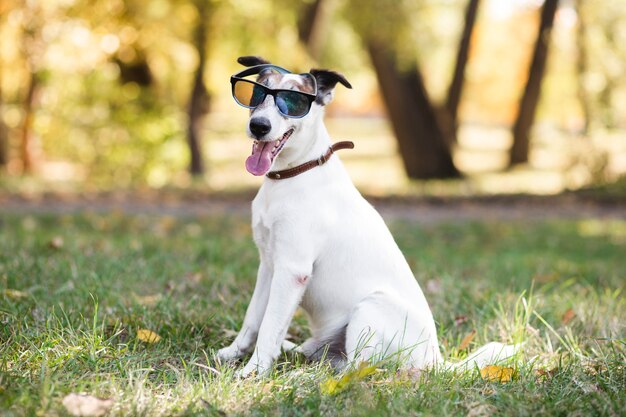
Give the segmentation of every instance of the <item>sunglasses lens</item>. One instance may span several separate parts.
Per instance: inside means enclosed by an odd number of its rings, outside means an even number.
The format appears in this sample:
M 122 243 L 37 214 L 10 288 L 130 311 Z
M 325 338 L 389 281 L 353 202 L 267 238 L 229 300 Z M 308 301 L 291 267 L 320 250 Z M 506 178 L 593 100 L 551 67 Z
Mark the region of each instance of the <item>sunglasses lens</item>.
M 276 104 L 281 113 L 287 116 L 296 117 L 300 117 L 306 115 L 310 108 L 310 102 L 306 95 L 296 92 L 290 92 L 282 91 L 277 93 L 276 98 Z
M 265 98 L 265 92 L 262 87 L 250 82 L 239 80 L 234 85 L 233 91 L 233 95 L 237 102 L 242 105 L 248 107 L 255 107 L 262 103 Z

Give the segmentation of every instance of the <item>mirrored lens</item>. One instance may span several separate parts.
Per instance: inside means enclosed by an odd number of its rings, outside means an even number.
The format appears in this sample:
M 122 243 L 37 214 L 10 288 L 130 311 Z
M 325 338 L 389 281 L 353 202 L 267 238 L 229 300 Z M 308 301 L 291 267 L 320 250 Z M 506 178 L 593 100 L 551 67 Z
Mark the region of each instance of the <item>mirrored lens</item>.
M 234 84 L 233 93 L 236 100 L 241 104 L 248 107 L 255 107 L 262 103 L 265 97 L 266 93 L 262 87 L 250 82 L 239 80 Z
M 310 102 L 306 95 L 296 92 L 290 92 L 282 91 L 277 93 L 276 98 L 276 104 L 281 113 L 288 116 L 292 116 L 296 117 L 303 116 L 308 113 L 310 106 Z

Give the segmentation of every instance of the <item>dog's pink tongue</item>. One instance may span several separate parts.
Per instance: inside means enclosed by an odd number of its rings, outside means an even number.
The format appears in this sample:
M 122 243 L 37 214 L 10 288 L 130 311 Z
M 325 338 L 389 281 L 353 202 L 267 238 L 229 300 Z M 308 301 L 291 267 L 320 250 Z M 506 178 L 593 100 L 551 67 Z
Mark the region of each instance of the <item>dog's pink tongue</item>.
M 271 154 L 272 146 L 273 142 L 257 142 L 259 143 L 253 146 L 252 154 L 247 158 L 245 163 L 247 171 L 256 176 L 261 176 L 268 172 L 271 166 L 272 161 Z

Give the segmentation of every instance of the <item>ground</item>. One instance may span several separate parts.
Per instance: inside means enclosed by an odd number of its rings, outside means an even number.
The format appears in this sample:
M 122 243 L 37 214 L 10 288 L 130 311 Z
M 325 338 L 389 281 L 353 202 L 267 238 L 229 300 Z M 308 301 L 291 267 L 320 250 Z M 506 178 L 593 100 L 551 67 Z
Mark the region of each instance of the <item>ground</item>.
M 384 216 L 426 294 L 435 316 L 444 356 L 455 361 L 488 341 L 527 342 L 518 360 L 491 373 L 475 371 L 464 375 L 438 371 L 398 372 L 391 363 L 363 364 L 360 371 L 337 375 L 325 365 L 306 364 L 297 354 L 281 357 L 275 371 L 267 378 L 235 380 L 235 366 L 216 363 L 212 354 L 231 340 L 239 326 L 253 287 L 257 257 L 248 223 L 251 194 L 219 195 L 197 193 L 163 192 L 83 195 L 0 195 L 0 416 L 69 415 L 63 400 L 70 393 L 85 393 L 108 400 L 108 415 L 130 416 L 255 415 L 471 415 L 622 415 L 626 407 L 626 359 L 624 286 L 626 266 L 626 206 L 621 198 L 600 198 L 579 192 L 555 197 L 409 198 L 370 198 Z M 298 343 L 308 336 L 305 318 L 297 313 L 289 334 Z

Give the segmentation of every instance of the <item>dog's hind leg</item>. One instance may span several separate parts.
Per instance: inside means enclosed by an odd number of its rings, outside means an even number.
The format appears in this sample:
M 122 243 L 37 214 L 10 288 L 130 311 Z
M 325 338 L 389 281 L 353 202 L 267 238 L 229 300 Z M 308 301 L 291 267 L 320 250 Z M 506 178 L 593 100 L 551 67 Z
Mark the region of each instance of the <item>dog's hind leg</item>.
M 377 362 L 384 360 L 389 360 L 401 367 L 416 367 L 421 368 L 435 364 L 441 360 L 434 324 L 431 317 L 421 316 L 397 297 L 381 291 L 377 291 L 369 295 L 359 302 L 353 309 L 346 332 L 346 350 L 349 364 L 356 365 L 362 361 Z

